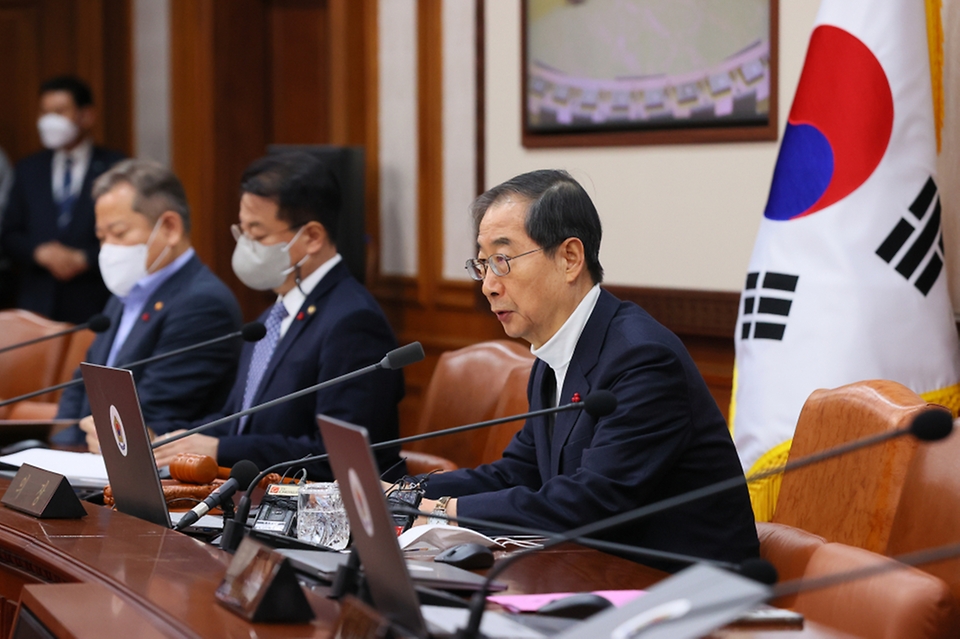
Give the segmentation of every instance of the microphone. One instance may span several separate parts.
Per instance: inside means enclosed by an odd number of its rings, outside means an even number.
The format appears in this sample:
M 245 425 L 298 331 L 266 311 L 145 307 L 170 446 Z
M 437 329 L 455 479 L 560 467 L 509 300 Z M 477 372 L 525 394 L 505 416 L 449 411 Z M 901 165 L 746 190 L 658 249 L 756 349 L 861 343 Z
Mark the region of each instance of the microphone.
M 241 460 L 232 467 L 230 474 L 230 478 L 199 504 L 189 511 L 179 520 L 173 530 L 180 531 L 192 525 L 212 509 L 220 505 L 224 500 L 228 499 L 242 486 L 247 486 L 254 477 L 258 474 L 259 470 L 255 464 L 248 460 Z
M 219 337 L 210 339 L 202 342 L 156 355 L 147 358 L 117 366 L 117 368 L 129 369 L 202 348 L 233 338 L 240 337 L 249 342 L 257 342 L 265 336 L 266 330 L 263 324 L 259 322 L 252 322 L 244 325 L 241 329 Z M 77 385 L 83 382 L 82 378 L 77 378 L 66 382 L 12 398 L 0 401 L 0 407 L 28 399 L 54 391 Z
M 419 342 L 414 342 L 391 351 L 377 363 L 342 375 L 232 414 L 223 417 L 185 431 L 177 435 L 154 441 L 151 445 L 153 449 L 157 448 L 234 420 L 318 391 L 337 384 L 380 369 L 395 370 L 416 362 L 420 361 L 425 357 L 423 349 Z
M 559 413 L 570 410 L 584 409 L 593 417 L 603 417 L 613 412 L 617 406 L 617 400 L 614 394 L 607 390 L 598 390 L 586 396 L 584 400 L 550 408 L 485 421 L 371 444 L 369 449 L 377 450 L 449 434 L 459 433 L 533 417 Z M 237 548 L 242 537 L 242 532 L 251 506 L 249 488 L 238 505 L 234 520 L 226 522 L 220 547 L 231 552 Z M 279 463 L 265 469 L 255 481 L 259 482 L 267 474 L 301 463 L 308 463 L 326 460 L 329 455 L 325 453 Z
M 562 540 L 589 536 L 669 509 L 741 486 L 745 482 L 757 481 L 776 474 L 793 470 L 906 435 L 911 435 L 923 441 L 936 441 L 946 437 L 953 431 L 953 419 L 948 411 L 937 409 L 922 412 L 906 427 L 869 436 L 831 448 L 746 477 L 737 476 L 598 521 L 584 525 L 547 541 L 542 548 L 552 547 Z M 503 559 L 489 570 L 483 584 L 471 600 L 468 624 L 459 636 L 465 638 L 474 638 L 478 636 L 481 619 L 490 585 L 499 574 L 520 557 L 525 556 L 530 551 L 524 551 Z
M 92 316 L 87 322 L 76 325 L 68 329 L 55 333 L 0 348 L 0 354 L 16 349 L 77 332 L 82 330 L 89 329 L 96 333 L 101 333 L 109 329 L 111 322 L 110 318 L 102 314 L 97 314 Z

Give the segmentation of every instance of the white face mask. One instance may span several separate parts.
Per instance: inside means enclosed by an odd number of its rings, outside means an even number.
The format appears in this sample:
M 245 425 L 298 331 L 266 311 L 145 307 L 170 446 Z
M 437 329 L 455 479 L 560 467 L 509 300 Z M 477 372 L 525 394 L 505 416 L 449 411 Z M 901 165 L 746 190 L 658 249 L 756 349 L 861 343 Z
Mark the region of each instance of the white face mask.
M 99 252 L 98 261 L 103 281 L 109 291 L 118 297 L 122 298 L 128 295 L 132 289 L 140 280 L 148 275 L 165 256 L 170 247 L 166 247 L 148 268 L 145 263 L 148 256 L 149 246 L 152 242 L 159 226 L 159 219 L 146 243 L 131 245 L 123 245 L 106 243 L 102 245 Z
M 288 275 L 306 261 L 308 255 L 295 265 L 290 265 L 289 249 L 297 240 L 304 227 L 301 227 L 289 242 L 270 245 L 264 245 L 243 234 L 235 224 L 232 228 L 237 243 L 232 258 L 232 265 L 234 272 L 243 284 L 254 290 L 273 290 L 278 288 L 285 282 Z
M 37 122 L 37 125 L 41 140 L 45 148 L 52 150 L 60 149 L 74 141 L 77 137 L 79 133 L 79 128 L 74 122 L 65 116 L 54 113 L 50 113 L 40 117 Z

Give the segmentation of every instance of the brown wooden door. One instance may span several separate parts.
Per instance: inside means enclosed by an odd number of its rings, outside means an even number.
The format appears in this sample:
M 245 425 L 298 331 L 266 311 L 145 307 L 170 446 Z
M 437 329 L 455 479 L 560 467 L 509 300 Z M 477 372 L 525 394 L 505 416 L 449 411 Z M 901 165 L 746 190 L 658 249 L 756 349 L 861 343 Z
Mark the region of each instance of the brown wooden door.
M 233 275 L 230 263 L 234 242 L 228 227 L 237 220 L 239 180 L 246 165 L 265 153 L 269 144 L 364 144 L 366 128 L 364 18 L 368 3 L 343 0 L 173 0 L 171 27 L 173 154 L 174 169 L 183 180 L 194 211 L 193 241 L 201 257 L 235 291 L 247 320 L 255 318 L 271 301 L 274 295 L 247 290 Z M 341 77 L 350 77 L 350 90 L 336 90 Z

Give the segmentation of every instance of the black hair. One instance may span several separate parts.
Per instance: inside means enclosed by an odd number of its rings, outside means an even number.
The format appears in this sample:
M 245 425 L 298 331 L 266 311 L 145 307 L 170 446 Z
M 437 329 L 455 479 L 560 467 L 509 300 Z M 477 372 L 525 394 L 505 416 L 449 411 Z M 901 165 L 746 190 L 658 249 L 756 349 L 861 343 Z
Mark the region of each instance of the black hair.
M 315 220 L 322 224 L 331 242 L 335 245 L 337 240 L 341 202 L 341 193 L 338 180 L 331 166 L 314 155 L 303 151 L 282 151 L 259 158 L 249 165 L 241 179 L 241 193 L 248 193 L 272 200 L 278 205 L 278 218 L 287 222 L 295 229 Z
M 590 197 L 578 182 L 564 170 L 537 170 L 517 176 L 490 189 L 478 197 L 470 208 L 476 230 L 490 207 L 513 195 L 529 202 L 525 220 L 525 229 L 528 236 L 549 255 L 554 254 L 558 246 L 567 239 L 573 237 L 580 239 L 584 247 L 586 265 L 594 285 L 603 281 L 603 269 L 598 258 L 602 236 L 602 227 L 598 213 Z
M 184 232 L 189 233 L 191 225 L 189 208 L 182 183 L 173 172 L 158 163 L 147 160 L 128 159 L 120 162 L 97 178 L 93 185 L 92 195 L 95 201 L 121 183 L 129 184 L 136 190 L 131 208 L 155 223 L 163 213 L 169 210 L 178 213 L 183 222 Z
M 77 108 L 81 108 L 93 105 L 93 99 L 91 89 L 87 83 L 75 76 L 69 75 L 62 75 L 47 80 L 41 84 L 39 92 L 41 96 L 47 93 L 57 91 L 64 91 L 70 93 Z

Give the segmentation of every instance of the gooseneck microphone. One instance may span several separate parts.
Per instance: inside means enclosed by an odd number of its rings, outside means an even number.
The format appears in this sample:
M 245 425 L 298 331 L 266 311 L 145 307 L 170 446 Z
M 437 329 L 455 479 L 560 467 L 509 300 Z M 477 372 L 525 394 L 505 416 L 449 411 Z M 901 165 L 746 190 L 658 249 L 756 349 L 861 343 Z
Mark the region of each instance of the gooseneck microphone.
M 170 351 L 162 353 L 140 360 L 115 366 L 119 368 L 129 369 L 213 345 L 220 342 L 239 337 L 248 342 L 257 342 L 265 336 L 266 330 L 263 324 L 255 321 L 244 325 L 239 331 L 235 331 L 222 336 Z M 0 401 L 0 407 L 28 399 L 54 391 L 77 385 L 83 382 L 82 378 L 77 378 L 66 382 L 16 397 Z
M 241 487 L 247 486 L 258 473 L 260 469 L 250 460 L 241 460 L 235 464 L 231 470 L 229 479 L 199 504 L 185 514 L 174 527 L 174 530 L 180 531 L 192 525 L 214 508 L 218 506 L 233 495 Z
M 623 525 L 675 507 L 738 487 L 777 474 L 798 469 L 835 457 L 906 435 L 911 435 L 922 441 L 936 441 L 946 437 L 953 431 L 953 420 L 949 412 L 938 409 L 923 412 L 916 416 L 909 426 L 869 436 L 828 449 L 746 477 L 738 476 L 628 511 L 600 521 L 584 525 L 546 542 L 544 548 L 554 546 L 565 538 L 585 537 Z M 471 600 L 468 624 L 457 636 L 472 639 L 479 636 L 479 627 L 490 585 L 499 574 L 520 557 L 528 555 L 528 551 L 523 551 L 505 558 L 493 566 L 488 572 L 484 583 Z
M 550 408 L 485 421 L 371 444 L 370 449 L 375 450 L 402 445 L 408 443 L 450 434 L 454 434 L 534 417 L 574 410 L 584 410 L 594 417 L 603 417 L 613 412 L 617 406 L 617 400 L 612 392 L 605 390 L 598 390 L 586 396 L 584 400 Z M 237 507 L 234 521 L 225 523 L 224 533 L 221 540 L 221 548 L 232 552 L 238 547 L 241 540 L 245 523 L 251 507 L 249 487 Z M 258 482 L 268 474 L 297 464 L 324 461 L 330 456 L 325 453 L 279 463 L 264 469 L 254 482 Z
M 0 348 L 0 354 L 16 349 L 74 333 L 83 330 L 88 329 L 96 333 L 101 333 L 109 329 L 111 322 L 110 318 L 102 314 L 97 314 L 90 317 L 88 321 L 84 323 L 76 325 L 68 329 L 58 332 Z
M 425 357 L 423 349 L 419 342 L 414 342 L 389 352 L 379 362 L 308 387 L 221 418 L 212 421 L 167 438 L 155 440 L 151 445 L 155 449 L 186 437 L 203 432 L 214 427 L 269 408 L 318 391 L 368 373 L 383 369 L 395 370 L 416 362 L 420 361 Z

